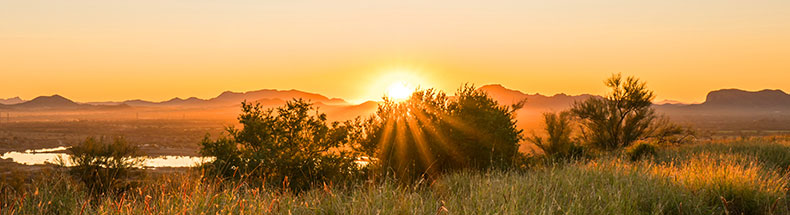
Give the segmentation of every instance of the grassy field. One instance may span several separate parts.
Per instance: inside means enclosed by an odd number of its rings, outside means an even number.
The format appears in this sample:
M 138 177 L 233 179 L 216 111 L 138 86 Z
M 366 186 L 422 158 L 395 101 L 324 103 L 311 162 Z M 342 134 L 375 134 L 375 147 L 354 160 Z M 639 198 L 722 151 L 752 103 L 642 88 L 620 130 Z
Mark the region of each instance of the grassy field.
M 0 204 L 2 214 L 331 214 L 790 214 L 788 165 L 790 165 L 790 142 L 788 136 L 731 140 L 702 141 L 695 144 L 662 148 L 654 157 L 632 162 L 617 154 L 604 154 L 595 159 L 542 165 L 520 170 L 480 172 L 463 172 L 446 175 L 437 181 L 402 187 L 394 182 L 361 183 L 349 186 L 326 186 L 297 194 L 229 182 L 202 182 L 198 173 L 174 174 L 150 177 L 150 182 L 121 196 L 92 198 L 77 184 L 55 172 L 47 173 L 43 180 L 34 180 L 33 185 L 21 192 L 7 190 L 3 192 Z

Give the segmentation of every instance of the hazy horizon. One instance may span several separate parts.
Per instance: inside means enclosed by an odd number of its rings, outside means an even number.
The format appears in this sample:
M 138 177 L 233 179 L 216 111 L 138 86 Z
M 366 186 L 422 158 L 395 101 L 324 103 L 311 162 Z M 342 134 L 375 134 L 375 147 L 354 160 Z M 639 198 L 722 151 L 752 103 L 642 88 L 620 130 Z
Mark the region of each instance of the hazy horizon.
M 187 4 L 177 1 L 113 2 L 97 1 L 12 1 L 0 3 L 0 64 L 0 98 L 19 97 L 30 100 L 36 96 L 58 94 L 77 101 L 122 101 L 128 99 L 163 101 L 175 97 L 211 98 L 227 90 L 239 92 L 263 89 L 295 89 L 356 102 L 379 99 L 394 82 L 453 92 L 461 83 L 498 84 L 530 94 L 602 94 L 607 90 L 600 82 L 614 72 L 640 77 L 655 91 L 658 101 L 666 99 L 689 103 L 700 103 L 711 90 L 734 88 L 755 91 L 765 89 L 789 90 L 786 80 L 790 80 L 790 17 L 790 2 L 774 0 L 752 1 L 679 1 L 639 2 L 615 0 L 597 1 L 501 1 L 478 3 L 470 1 L 327 2 L 315 1 L 279 2 L 235 1 L 231 2 L 191 1 Z
M 345 98 L 337 97 L 330 95 L 323 94 L 320 92 L 314 92 L 297 89 L 270 89 L 262 88 L 246 91 L 227 91 L 219 92 L 213 96 L 203 97 L 192 96 L 174 97 L 161 100 L 149 100 L 137 98 L 127 98 L 119 100 L 97 100 L 83 101 L 74 99 L 68 95 L 64 95 L 58 93 L 46 95 L 40 95 L 29 98 L 25 98 L 20 96 L 4 97 L 0 97 L 0 99 L 12 99 L 17 97 L 23 101 L 29 101 L 38 97 L 49 97 L 57 95 L 79 103 L 91 103 L 114 102 L 123 102 L 135 100 L 140 100 L 154 102 L 163 102 L 178 98 L 183 99 L 188 99 L 192 97 L 204 100 L 207 100 L 215 98 L 226 92 L 243 93 L 262 90 L 266 90 L 287 91 L 294 90 L 306 93 L 311 93 L 326 97 L 329 99 L 341 99 L 351 104 L 360 104 L 366 102 L 373 101 L 382 102 L 382 96 L 377 99 L 357 100 L 352 100 Z M 514 90 L 529 95 L 540 95 L 550 97 L 562 94 L 573 96 L 586 95 L 586 94 L 593 95 L 601 95 L 599 94 L 586 93 L 574 94 L 570 94 L 561 92 L 553 94 L 532 93 L 495 83 L 489 83 L 491 84 L 476 85 L 476 87 L 481 87 L 491 85 L 499 85 L 509 90 Z M 669 98 L 657 98 L 652 101 L 658 104 L 663 104 L 663 102 L 679 102 L 683 104 L 698 104 L 704 102 L 704 100 L 697 102 L 684 102 Z M 749 92 L 756 92 L 764 90 L 778 90 L 785 91 L 781 89 L 770 89 L 748 90 L 733 88 L 723 88 L 721 89 L 713 89 L 708 92 L 720 90 L 729 90 L 733 89 L 738 90 L 743 90 Z M 451 95 L 455 92 L 453 90 L 445 92 Z

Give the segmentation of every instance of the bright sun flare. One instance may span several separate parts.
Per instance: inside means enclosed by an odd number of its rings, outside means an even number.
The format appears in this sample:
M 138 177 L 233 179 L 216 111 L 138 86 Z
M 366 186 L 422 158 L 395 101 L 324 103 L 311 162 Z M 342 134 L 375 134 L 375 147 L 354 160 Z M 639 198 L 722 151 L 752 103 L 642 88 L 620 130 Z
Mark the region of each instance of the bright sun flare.
M 411 95 L 414 90 L 413 88 L 409 87 L 406 83 L 402 82 L 393 82 L 387 89 L 386 95 L 390 98 L 396 100 L 403 100 L 407 99 Z

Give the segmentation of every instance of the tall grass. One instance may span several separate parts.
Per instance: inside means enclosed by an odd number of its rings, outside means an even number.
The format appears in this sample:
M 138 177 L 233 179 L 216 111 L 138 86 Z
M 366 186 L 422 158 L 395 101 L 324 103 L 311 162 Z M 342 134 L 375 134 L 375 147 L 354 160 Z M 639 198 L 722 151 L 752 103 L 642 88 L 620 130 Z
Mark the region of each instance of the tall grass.
M 753 162 L 771 171 L 776 170 L 786 172 L 790 166 L 790 136 L 775 136 L 773 137 L 762 137 L 742 138 L 731 140 L 714 140 L 706 141 L 691 145 L 671 148 L 660 153 L 657 160 L 661 162 L 683 162 L 695 158 L 701 154 L 716 155 L 734 155 L 740 158 L 749 158 L 748 160 L 738 159 L 740 161 Z M 734 158 L 725 156 L 719 158 L 726 159 Z
M 198 174 L 174 174 L 151 178 L 153 182 L 118 196 L 92 197 L 80 186 L 64 176 L 52 175 L 49 180 L 36 181 L 30 190 L 14 194 L 3 194 L 0 200 L 0 213 L 5 214 L 253 214 L 742 214 L 789 214 L 788 185 L 790 178 L 783 172 L 776 169 L 782 162 L 783 157 L 760 157 L 776 153 L 770 151 L 778 142 L 753 141 L 705 143 L 662 150 L 657 158 L 633 162 L 612 156 L 605 156 L 596 160 L 562 163 L 526 170 L 493 171 L 485 172 L 468 171 L 445 175 L 435 181 L 408 186 L 386 180 L 382 182 L 364 182 L 343 186 L 327 185 L 296 194 L 243 183 L 217 180 L 202 180 Z

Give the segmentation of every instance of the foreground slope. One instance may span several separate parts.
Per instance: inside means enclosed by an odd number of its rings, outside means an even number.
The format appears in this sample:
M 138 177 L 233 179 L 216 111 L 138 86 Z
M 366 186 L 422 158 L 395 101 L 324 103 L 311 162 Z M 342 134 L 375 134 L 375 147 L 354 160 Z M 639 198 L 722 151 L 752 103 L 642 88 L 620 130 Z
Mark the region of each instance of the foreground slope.
M 279 191 L 275 188 L 199 179 L 199 173 L 156 176 L 148 179 L 139 190 L 116 197 L 102 197 L 94 199 L 83 189 L 70 183 L 65 176 L 56 174 L 33 180 L 37 189 L 30 188 L 27 194 L 8 192 L 1 195 L 0 214 L 14 211 L 25 214 L 42 214 L 58 212 L 97 214 L 216 214 L 472 214 L 789 214 L 788 178 L 784 176 L 790 163 L 790 138 L 780 137 L 731 141 L 712 141 L 662 149 L 652 158 L 633 162 L 624 160 L 614 154 L 602 156 L 596 159 L 534 166 L 530 168 L 483 172 L 462 172 L 445 175 L 435 182 L 404 186 L 391 181 L 351 183 L 347 185 L 329 184 L 301 193 Z

